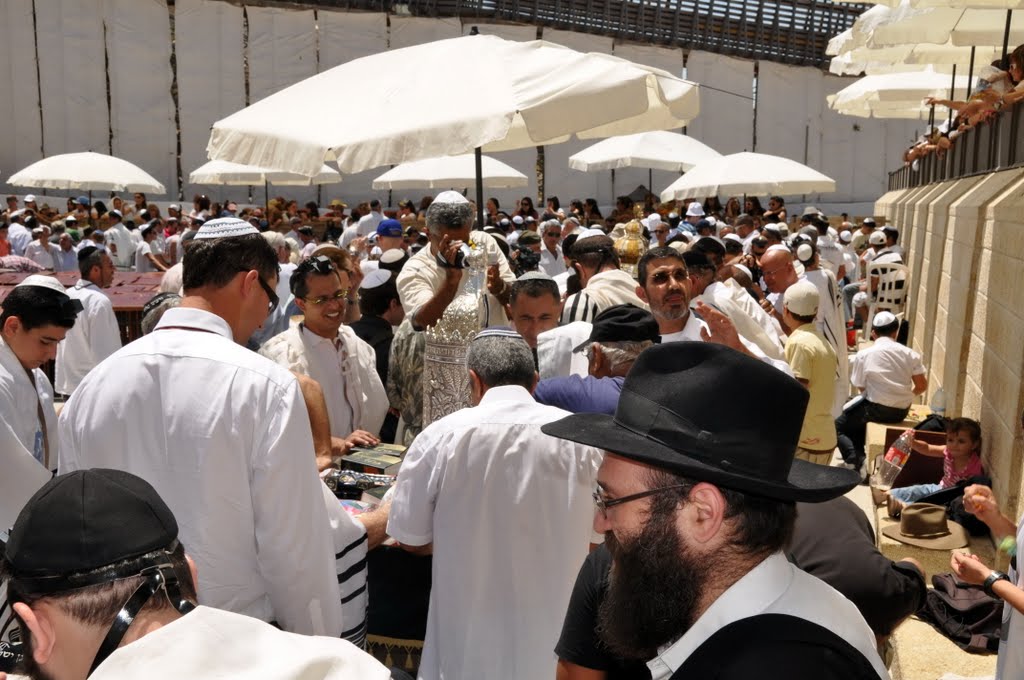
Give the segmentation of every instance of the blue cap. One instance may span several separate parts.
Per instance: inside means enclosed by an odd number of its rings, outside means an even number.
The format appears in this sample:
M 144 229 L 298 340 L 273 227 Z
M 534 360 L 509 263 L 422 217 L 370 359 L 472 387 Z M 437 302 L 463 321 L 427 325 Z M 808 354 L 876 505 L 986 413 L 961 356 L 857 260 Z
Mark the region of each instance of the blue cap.
M 402 237 L 403 235 L 401 224 L 398 220 L 392 219 L 384 219 L 378 226 L 376 232 L 378 236 L 389 237 Z
M 79 196 L 76 200 L 77 203 L 83 206 L 88 206 L 89 204 L 89 198 L 86 196 Z

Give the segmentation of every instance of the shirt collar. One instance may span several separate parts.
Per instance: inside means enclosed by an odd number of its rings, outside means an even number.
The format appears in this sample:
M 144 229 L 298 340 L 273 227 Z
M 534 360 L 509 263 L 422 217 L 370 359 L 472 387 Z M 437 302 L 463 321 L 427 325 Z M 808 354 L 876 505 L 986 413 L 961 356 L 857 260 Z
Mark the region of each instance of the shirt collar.
M 529 391 L 522 387 L 517 385 L 506 385 L 489 388 L 484 394 L 480 403 L 481 405 L 499 401 L 533 402 L 534 400 Z
M 162 328 L 186 328 L 213 333 L 234 341 L 233 333 L 230 327 L 223 318 L 209 311 L 193 308 L 176 307 L 166 310 L 154 330 L 158 330 Z
M 648 665 L 655 674 L 662 666 L 668 666 L 673 674 L 685 662 L 687 658 L 715 633 L 730 623 L 758 614 L 766 610 L 786 592 L 793 579 L 793 567 L 781 553 L 775 553 L 764 560 L 745 575 L 715 600 L 711 605 L 681 638 L 659 653 Z
M 299 325 L 301 332 L 306 339 L 306 341 L 313 345 L 324 343 L 330 344 L 333 347 L 337 347 L 336 343 L 341 337 L 341 333 L 340 328 L 337 335 L 333 338 L 326 338 L 317 334 L 310 330 L 303 323 Z

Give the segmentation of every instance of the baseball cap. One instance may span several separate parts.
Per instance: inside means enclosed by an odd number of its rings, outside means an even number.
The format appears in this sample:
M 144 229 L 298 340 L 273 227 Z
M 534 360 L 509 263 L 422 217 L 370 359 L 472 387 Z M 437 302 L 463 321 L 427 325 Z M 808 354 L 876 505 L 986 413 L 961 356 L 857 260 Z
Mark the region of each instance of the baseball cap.
M 886 241 L 885 234 L 881 230 L 877 230 L 872 232 L 869 236 L 868 240 L 871 245 L 884 245 Z
M 24 197 L 24 203 L 34 203 L 36 202 L 36 198 L 34 194 L 29 194 Z
M 400 237 L 403 235 L 401 223 L 395 219 L 385 219 L 377 226 L 376 233 L 378 236 L 389 237 Z

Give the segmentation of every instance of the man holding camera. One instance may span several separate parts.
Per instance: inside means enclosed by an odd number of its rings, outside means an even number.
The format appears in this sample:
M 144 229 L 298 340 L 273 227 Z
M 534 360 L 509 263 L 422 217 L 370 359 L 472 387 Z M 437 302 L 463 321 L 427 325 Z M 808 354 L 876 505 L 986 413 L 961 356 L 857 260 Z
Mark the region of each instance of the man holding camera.
M 506 325 L 508 321 L 503 307 L 509 300 L 510 286 L 515 280 L 507 260 L 491 236 L 481 231 L 473 231 L 474 211 L 472 204 L 456 191 L 445 191 L 437 196 L 426 211 L 429 247 L 422 249 L 407 262 L 396 281 L 402 304 L 415 330 L 422 330 L 437 323 L 453 300 L 459 295 L 465 292 L 470 279 L 464 272 L 466 255 L 470 244 L 477 244 L 484 249 L 488 264 L 485 301 L 487 326 Z

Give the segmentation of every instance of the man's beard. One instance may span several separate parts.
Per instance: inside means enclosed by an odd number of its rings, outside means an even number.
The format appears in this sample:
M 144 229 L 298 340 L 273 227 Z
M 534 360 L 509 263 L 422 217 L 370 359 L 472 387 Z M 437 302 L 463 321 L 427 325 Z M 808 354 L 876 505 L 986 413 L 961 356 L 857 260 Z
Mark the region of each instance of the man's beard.
M 672 515 L 654 514 L 639 533 L 620 543 L 611 532 L 606 532 L 605 543 L 613 558 L 607 593 L 598 610 L 598 634 L 610 651 L 623 658 L 650 659 L 657 655 L 659 647 L 679 639 L 694 623 L 697 606 L 710 572 L 709 565 L 681 541 Z

